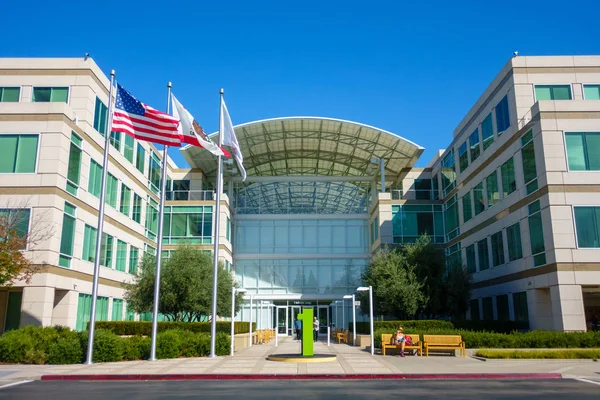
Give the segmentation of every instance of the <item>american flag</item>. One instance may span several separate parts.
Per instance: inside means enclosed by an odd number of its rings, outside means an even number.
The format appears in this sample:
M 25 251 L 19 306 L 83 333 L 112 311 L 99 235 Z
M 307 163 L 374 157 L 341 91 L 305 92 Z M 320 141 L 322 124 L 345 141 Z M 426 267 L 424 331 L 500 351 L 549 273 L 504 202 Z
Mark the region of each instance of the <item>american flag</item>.
M 123 132 L 132 136 L 137 139 L 161 144 L 169 146 L 181 146 L 178 130 L 179 120 L 172 116 L 154 109 L 136 99 L 121 86 L 117 84 L 117 90 L 115 108 L 113 116 L 112 131 L 119 132 Z

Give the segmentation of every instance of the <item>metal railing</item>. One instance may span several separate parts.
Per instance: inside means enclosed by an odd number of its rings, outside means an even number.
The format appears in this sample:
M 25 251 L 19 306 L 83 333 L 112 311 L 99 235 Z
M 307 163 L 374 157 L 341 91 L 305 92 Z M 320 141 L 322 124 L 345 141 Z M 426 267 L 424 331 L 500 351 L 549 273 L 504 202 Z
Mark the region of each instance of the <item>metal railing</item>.
M 180 190 L 176 191 L 167 191 L 165 196 L 167 201 L 210 201 L 215 200 L 215 192 L 208 190 Z

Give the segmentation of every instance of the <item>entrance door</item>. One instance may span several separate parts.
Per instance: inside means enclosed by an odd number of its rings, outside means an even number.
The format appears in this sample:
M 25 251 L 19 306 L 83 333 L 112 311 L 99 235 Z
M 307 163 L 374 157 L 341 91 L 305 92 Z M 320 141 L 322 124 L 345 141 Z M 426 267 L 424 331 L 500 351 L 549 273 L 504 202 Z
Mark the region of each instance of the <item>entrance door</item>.
M 330 319 L 329 316 L 329 307 L 326 305 L 322 305 L 317 306 L 317 315 L 316 315 L 319 321 L 319 334 L 320 336 L 325 335 L 326 337 L 327 333 L 327 328 L 329 324 Z
M 276 309 L 277 332 L 278 336 L 286 336 L 288 329 L 288 306 L 277 306 Z
M 294 336 L 296 334 L 295 329 L 295 321 L 298 315 L 302 312 L 302 308 L 299 306 L 290 306 L 290 312 L 291 328 L 290 335 Z

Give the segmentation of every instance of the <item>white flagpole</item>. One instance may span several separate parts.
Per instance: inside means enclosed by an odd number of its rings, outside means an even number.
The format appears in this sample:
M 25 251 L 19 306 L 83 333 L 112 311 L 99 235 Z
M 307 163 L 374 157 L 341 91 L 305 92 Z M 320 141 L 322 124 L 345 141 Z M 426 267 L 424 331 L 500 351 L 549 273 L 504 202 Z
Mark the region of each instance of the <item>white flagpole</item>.
M 88 334 L 88 344 L 85 364 L 89 365 L 93 363 L 93 349 L 95 330 L 95 319 L 98 290 L 100 259 L 104 217 L 104 212 L 106 189 L 106 184 L 108 165 L 108 159 L 110 144 L 110 137 L 112 129 L 113 111 L 114 102 L 113 101 L 113 89 L 114 85 L 115 71 L 111 70 L 110 86 L 109 91 L 108 120 L 107 128 L 105 134 L 105 138 L 103 160 L 103 170 L 101 184 L 101 190 L 99 202 L 96 245 L 94 263 L 94 270 L 92 290 L 92 301 L 90 313 L 90 318 Z
M 157 242 L 156 269 L 155 279 L 154 296 L 153 314 L 151 340 L 151 351 L 149 360 L 155 362 L 156 358 L 157 322 L 160 290 L 160 280 L 162 253 L 163 220 L 164 218 L 164 208 L 166 189 L 168 147 L 166 144 L 164 147 L 162 163 L 162 170 L 160 198 L 158 223 Z M 166 113 L 169 115 L 170 111 L 171 91 L 172 83 L 168 81 L 168 95 Z
M 209 357 L 216 357 L 215 349 L 216 343 L 216 326 L 217 304 L 217 285 L 219 240 L 220 220 L 220 201 L 223 184 L 222 165 L 222 157 L 220 154 L 217 158 L 218 165 L 217 168 L 217 182 L 216 195 L 215 218 L 214 241 L 213 284 L 212 303 L 211 326 L 211 334 L 210 353 Z M 220 100 L 219 125 L 218 146 L 221 147 L 223 142 L 223 98 L 224 90 L 220 88 Z

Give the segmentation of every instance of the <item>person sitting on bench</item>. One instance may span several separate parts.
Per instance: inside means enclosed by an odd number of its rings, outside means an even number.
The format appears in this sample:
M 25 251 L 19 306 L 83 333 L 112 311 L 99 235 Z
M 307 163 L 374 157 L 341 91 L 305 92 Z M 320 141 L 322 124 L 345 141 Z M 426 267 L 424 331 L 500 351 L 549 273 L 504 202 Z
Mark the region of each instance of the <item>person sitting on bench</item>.
M 403 333 L 403 329 L 401 326 L 396 332 L 396 333 L 392 335 L 391 342 L 392 340 L 391 344 L 395 345 L 401 349 L 400 356 L 401 357 L 405 357 L 404 350 L 406 342 L 406 339 Z

